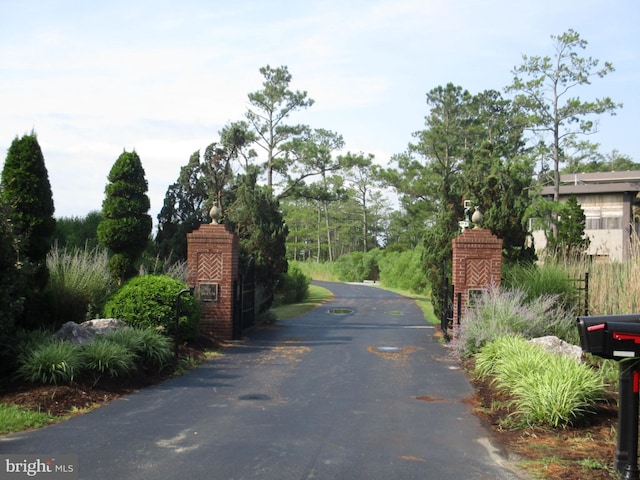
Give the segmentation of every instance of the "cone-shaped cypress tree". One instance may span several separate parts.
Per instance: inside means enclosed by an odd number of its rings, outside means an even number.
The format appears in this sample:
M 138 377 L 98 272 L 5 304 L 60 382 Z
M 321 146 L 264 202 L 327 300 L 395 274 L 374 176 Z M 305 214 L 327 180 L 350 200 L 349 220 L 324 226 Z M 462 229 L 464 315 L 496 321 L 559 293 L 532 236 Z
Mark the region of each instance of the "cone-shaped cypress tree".
M 50 249 L 56 226 L 52 193 L 44 158 L 35 133 L 31 133 L 20 138 L 16 137 L 9 148 L 2 172 L 0 195 L 10 209 L 9 218 L 15 234 L 20 240 L 20 259 L 33 263 L 35 267 L 35 275 L 31 284 L 37 291 L 46 285 L 48 277 L 45 262 L 46 256 Z
M 135 264 L 146 247 L 152 228 L 152 220 L 148 213 L 150 202 L 146 193 L 148 188 L 144 170 L 138 155 L 134 152 L 123 152 L 114 164 L 108 176 L 109 182 L 105 189 L 105 199 L 102 206 L 103 219 L 98 226 L 98 239 L 100 243 L 110 249 L 114 254 L 110 260 L 110 270 L 113 277 L 120 283 L 135 275 Z

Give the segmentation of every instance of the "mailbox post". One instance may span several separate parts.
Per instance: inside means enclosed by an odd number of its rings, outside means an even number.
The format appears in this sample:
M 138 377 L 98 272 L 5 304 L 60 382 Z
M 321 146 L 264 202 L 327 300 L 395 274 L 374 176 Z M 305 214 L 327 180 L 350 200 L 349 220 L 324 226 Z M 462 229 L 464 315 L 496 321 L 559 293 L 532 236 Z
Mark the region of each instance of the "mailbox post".
M 618 433 L 615 463 L 616 469 L 622 473 L 622 480 L 640 480 L 638 465 L 638 432 L 640 373 L 640 313 L 630 315 L 615 315 L 578 317 L 578 326 L 581 344 L 583 351 L 605 358 L 619 361 L 619 392 Z

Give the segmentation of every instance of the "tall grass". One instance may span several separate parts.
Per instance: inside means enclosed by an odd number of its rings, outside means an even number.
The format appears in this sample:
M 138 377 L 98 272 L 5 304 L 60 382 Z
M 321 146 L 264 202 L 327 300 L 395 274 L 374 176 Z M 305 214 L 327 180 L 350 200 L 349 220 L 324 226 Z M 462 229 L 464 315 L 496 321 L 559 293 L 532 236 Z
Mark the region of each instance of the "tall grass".
M 505 336 L 497 338 L 485 346 L 476 356 L 476 375 L 481 378 L 492 378 L 498 389 L 509 395 L 512 399 L 511 406 L 517 423 L 528 425 L 545 425 L 555 427 L 565 426 L 589 411 L 590 406 L 603 396 L 605 383 L 598 371 L 568 357 L 546 352 L 540 346 L 532 344 L 520 336 Z
M 60 325 L 69 321 L 80 323 L 99 314 L 107 298 L 115 287 L 108 268 L 108 252 L 101 248 L 68 251 L 55 244 L 47 256 L 47 265 L 50 275 L 46 290 L 50 302 L 55 324 Z
M 583 277 L 585 272 L 589 272 L 589 314 L 594 315 L 627 314 L 640 312 L 640 238 L 634 236 L 631 244 L 630 259 L 622 262 L 594 262 L 588 258 L 578 258 L 574 256 L 545 258 L 545 264 L 553 264 L 565 270 L 573 278 Z
M 302 262 L 289 260 L 289 265 L 298 267 L 302 273 L 313 280 L 335 282 L 339 281 L 337 273 L 334 270 L 334 264 L 326 262 L 322 263 L 314 261 L 308 261 Z
M 557 264 L 549 263 L 541 265 L 536 265 L 526 266 L 516 265 L 509 268 L 505 268 L 503 273 L 504 279 L 502 286 L 507 289 L 513 290 L 518 289 L 522 291 L 526 294 L 525 301 L 530 301 L 536 298 L 551 295 L 556 296 L 559 302 L 567 308 L 577 311 L 577 307 L 578 293 L 572 271 L 571 273 Z
M 595 315 L 622 314 L 637 313 L 640 309 L 640 248 L 635 248 L 630 259 L 621 263 L 596 263 L 592 265 L 589 277 L 589 292 L 590 314 Z

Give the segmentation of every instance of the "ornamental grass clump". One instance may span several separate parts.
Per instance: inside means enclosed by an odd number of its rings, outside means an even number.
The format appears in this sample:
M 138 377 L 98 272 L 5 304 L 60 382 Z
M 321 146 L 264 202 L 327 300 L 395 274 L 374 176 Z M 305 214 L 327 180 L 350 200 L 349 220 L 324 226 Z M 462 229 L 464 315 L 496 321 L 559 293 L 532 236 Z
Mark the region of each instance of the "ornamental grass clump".
M 499 337 L 509 335 L 517 335 L 528 339 L 550 335 L 556 336 L 569 343 L 576 344 L 578 340 L 578 334 L 575 325 L 575 315 L 561 307 L 554 295 L 544 295 L 527 301 L 527 294 L 520 290 L 502 290 L 498 287 L 493 287 L 478 298 L 474 304 L 467 311 L 461 323 L 458 335 L 457 349 L 462 357 L 469 357 L 473 355 L 490 342 Z
M 498 390 L 510 397 L 513 418 L 521 425 L 544 425 L 556 428 L 566 426 L 589 411 L 591 406 L 603 397 L 605 389 L 605 383 L 599 372 L 582 363 L 568 357 L 544 351 L 540 346 L 533 344 L 521 337 L 504 336 L 490 342 L 476 355 L 476 363 L 475 374 L 481 379 L 491 379 Z
M 18 360 L 19 365 L 17 373 L 19 377 L 27 381 L 36 383 L 53 384 L 67 384 L 72 382 L 77 374 L 83 366 L 83 357 L 79 349 L 73 344 L 60 340 L 51 339 L 42 343 L 36 348 L 28 352 L 23 353 Z
M 93 317 L 102 309 L 106 300 L 114 289 L 115 285 L 108 271 L 108 264 L 109 258 L 107 250 L 102 248 L 75 250 L 68 251 L 55 244 L 47 256 L 47 266 L 50 273 L 46 291 L 50 300 L 50 306 L 54 319 L 55 324 L 60 325 L 69 321 L 80 323 Z
M 102 338 L 98 337 L 88 344 L 84 346 L 82 354 L 83 360 L 83 365 L 86 370 L 94 374 L 97 380 L 104 375 L 114 378 L 129 374 L 136 369 L 136 354 L 125 346 L 111 341 L 106 338 Z
M 157 331 L 149 328 L 143 329 L 128 327 L 114 330 L 104 335 L 104 338 L 112 342 L 123 346 L 135 354 L 137 359 L 145 366 L 161 369 L 171 361 L 172 357 L 171 343 L 169 339 Z

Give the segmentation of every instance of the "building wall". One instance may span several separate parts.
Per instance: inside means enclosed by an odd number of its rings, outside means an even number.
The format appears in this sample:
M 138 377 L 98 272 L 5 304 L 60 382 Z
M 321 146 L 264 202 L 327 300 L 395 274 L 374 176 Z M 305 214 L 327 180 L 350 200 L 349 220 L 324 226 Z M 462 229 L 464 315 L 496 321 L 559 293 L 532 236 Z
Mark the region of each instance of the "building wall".
M 628 258 L 628 230 L 630 219 L 628 219 L 629 203 L 628 195 L 623 193 L 606 193 L 589 195 L 577 195 L 576 198 L 583 210 L 586 218 L 585 235 L 589 238 L 590 242 L 588 253 L 596 258 L 620 261 Z M 543 250 L 547 244 L 544 232 L 539 230 L 531 232 L 537 252 Z M 566 201 L 566 197 L 561 197 L 561 201 Z

